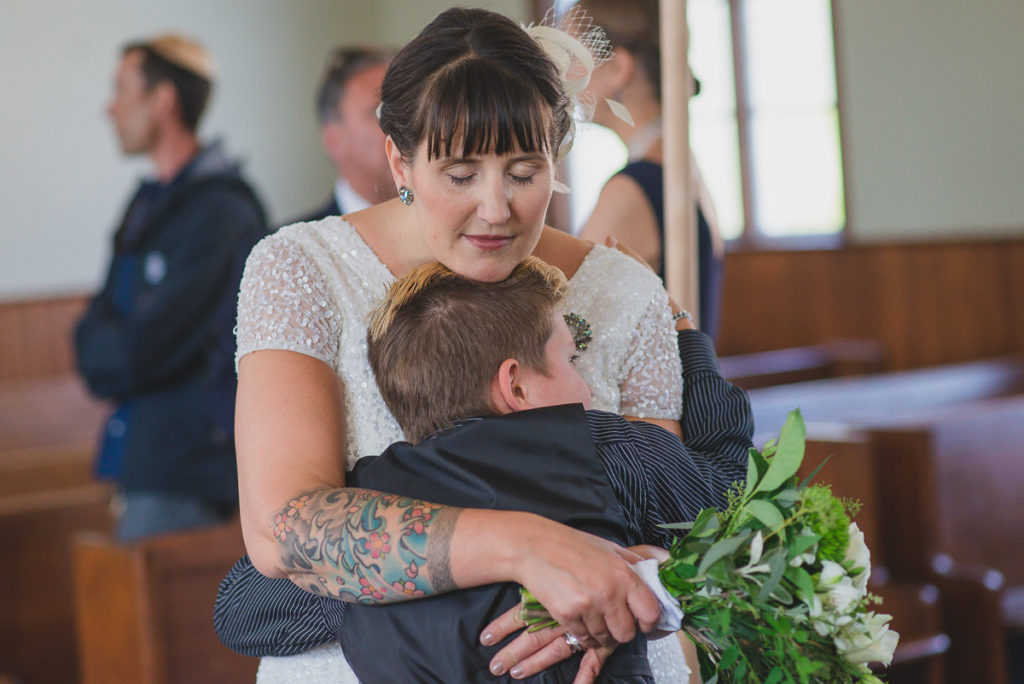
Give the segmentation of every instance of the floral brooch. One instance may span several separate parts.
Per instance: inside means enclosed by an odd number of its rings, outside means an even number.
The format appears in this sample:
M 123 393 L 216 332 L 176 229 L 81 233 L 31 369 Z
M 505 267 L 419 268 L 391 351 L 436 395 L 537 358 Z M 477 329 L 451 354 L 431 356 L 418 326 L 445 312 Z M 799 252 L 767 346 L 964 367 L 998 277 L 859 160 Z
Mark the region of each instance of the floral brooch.
M 592 338 L 592 330 L 590 324 L 581 316 L 575 313 L 568 313 L 563 316 L 573 335 L 575 344 L 576 350 L 581 352 L 587 350 Z

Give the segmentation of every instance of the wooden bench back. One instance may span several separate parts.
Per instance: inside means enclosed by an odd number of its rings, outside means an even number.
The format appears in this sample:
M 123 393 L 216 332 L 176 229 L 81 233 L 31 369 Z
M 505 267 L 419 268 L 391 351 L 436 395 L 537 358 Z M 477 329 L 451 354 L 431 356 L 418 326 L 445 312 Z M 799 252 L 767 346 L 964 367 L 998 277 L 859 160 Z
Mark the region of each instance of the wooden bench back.
M 886 374 L 830 379 L 750 390 L 749 394 L 755 418 L 755 428 L 758 435 L 775 435 L 783 424 L 788 412 L 795 408 L 800 408 L 805 421 L 857 425 L 869 424 L 876 425 L 891 421 L 898 422 L 904 413 L 1011 395 L 1024 392 L 1024 356 L 997 359 Z
M 993 567 L 1003 573 L 1009 586 L 1024 585 L 1024 431 L 1024 396 L 1013 396 L 903 416 L 900 423 L 868 430 L 881 475 L 879 481 L 884 502 L 891 507 L 900 504 L 904 514 L 886 513 L 891 540 L 885 542 L 890 564 L 901 572 L 921 576 L 930 571 L 931 558 L 944 552 L 959 562 Z M 911 501 L 918 514 L 912 517 L 905 513 Z
M 109 503 L 110 491 L 106 486 L 95 485 L 53 490 L 0 498 L 0 527 L 4 532 L 4 541 L 0 548 L 0 636 L 0 668 L 28 684 L 32 682 L 78 682 L 78 653 L 75 635 L 70 546 L 72 535 L 84 530 L 110 531 L 113 523 Z
M 128 545 L 118 544 L 106 535 L 84 534 L 75 539 L 74 567 L 77 626 L 80 644 L 82 684 L 98 684 L 115 681 L 129 681 L 141 684 L 181 684 L 200 682 L 252 684 L 259 661 L 233 653 L 221 644 L 213 629 L 213 606 L 219 583 L 233 563 L 245 552 L 238 521 L 227 524 L 165 535 Z

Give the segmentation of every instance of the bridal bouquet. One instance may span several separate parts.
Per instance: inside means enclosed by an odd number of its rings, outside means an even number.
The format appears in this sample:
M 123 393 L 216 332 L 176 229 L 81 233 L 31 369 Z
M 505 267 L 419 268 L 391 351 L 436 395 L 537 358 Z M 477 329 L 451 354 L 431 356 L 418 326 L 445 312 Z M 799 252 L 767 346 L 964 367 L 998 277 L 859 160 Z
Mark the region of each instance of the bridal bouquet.
M 848 519 L 860 504 L 836 498 L 828 485 L 810 483 L 813 475 L 801 482 L 795 475 L 803 459 L 805 431 L 799 411 L 791 412 L 778 438 L 759 451 L 751 448 L 746 481 L 729 490 L 727 510 L 704 509 L 693 523 L 675 523 L 666 527 L 690 531 L 684 538 L 676 540 L 658 574 L 662 584 L 683 610 L 682 629 L 697 646 L 702 678 L 707 684 L 732 682 L 791 683 L 881 683 L 867 668 L 867 662 L 890 663 L 899 635 L 887 627 L 892 616 L 875 613 L 870 608 L 878 599 L 867 592 L 871 559 L 861 531 Z M 524 590 L 524 620 L 535 625 L 551 624 L 540 605 Z

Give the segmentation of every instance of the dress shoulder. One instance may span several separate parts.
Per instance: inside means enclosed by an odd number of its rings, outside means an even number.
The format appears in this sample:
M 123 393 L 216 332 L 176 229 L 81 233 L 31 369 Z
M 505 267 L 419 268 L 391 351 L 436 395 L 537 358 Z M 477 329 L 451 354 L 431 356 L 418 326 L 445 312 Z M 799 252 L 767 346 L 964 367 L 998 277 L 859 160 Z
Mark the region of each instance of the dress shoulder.
M 575 312 L 588 319 L 595 339 L 576 365 L 593 390 L 593 408 L 640 417 L 678 419 L 681 413 L 682 380 L 674 327 L 666 293 L 659 278 L 644 265 L 617 250 L 596 244 L 570 280 L 570 290 L 564 304 L 565 312 Z
M 379 299 L 391 275 L 352 227 L 340 217 L 332 216 L 319 221 L 291 224 L 262 239 L 254 248 L 248 258 L 239 293 L 236 360 L 251 352 L 266 349 L 278 349 L 303 353 L 325 362 L 337 372 L 338 343 L 346 321 L 355 309 L 361 313 L 365 303 Z

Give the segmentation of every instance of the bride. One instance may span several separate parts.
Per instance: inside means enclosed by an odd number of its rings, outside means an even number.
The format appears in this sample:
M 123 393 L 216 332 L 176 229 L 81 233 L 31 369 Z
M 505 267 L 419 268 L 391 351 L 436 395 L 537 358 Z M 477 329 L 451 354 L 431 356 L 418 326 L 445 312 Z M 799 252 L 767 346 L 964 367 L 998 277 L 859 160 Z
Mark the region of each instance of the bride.
M 239 299 L 236 434 L 243 534 L 251 561 L 263 575 L 288 579 L 307 591 L 351 601 L 386 603 L 504 580 L 524 584 L 588 650 L 580 671 L 595 676 L 602 657 L 596 646 L 629 641 L 637 628 L 651 630 L 659 612 L 656 599 L 628 567 L 636 557 L 610 543 L 528 513 L 449 508 L 345 487 L 345 468 L 360 456 L 380 452 L 403 434 L 378 393 L 366 355 L 366 323 L 388 284 L 426 262 L 438 260 L 460 275 L 482 281 L 502 280 L 530 253 L 560 268 L 571 281 L 565 308 L 588 318 L 594 337 L 578 368 L 593 390 L 593 407 L 651 421 L 681 434 L 682 378 L 673 315 L 659 280 L 643 266 L 616 250 L 584 242 L 543 225 L 555 180 L 555 161 L 571 130 L 572 104 L 565 77 L 537 40 L 508 18 L 485 10 L 451 9 L 440 15 L 393 60 L 383 84 L 380 119 L 399 198 L 354 214 L 285 227 L 259 244 L 249 257 Z M 356 681 L 337 644 L 295 655 L 262 659 L 257 682 Z M 649 655 L 657 682 L 683 682 L 687 670 L 676 638 L 651 641 Z M 405 533 L 415 533 L 427 559 L 413 569 L 382 548 Z M 551 637 L 521 671 L 527 676 L 571 654 L 566 641 Z M 746 450 L 748 416 L 740 406 L 736 425 L 724 428 L 720 448 Z M 501 675 L 537 647 L 522 642 L 499 653 L 491 672 Z

